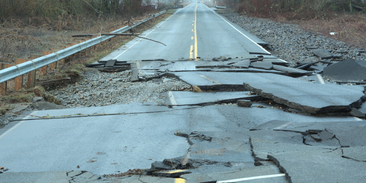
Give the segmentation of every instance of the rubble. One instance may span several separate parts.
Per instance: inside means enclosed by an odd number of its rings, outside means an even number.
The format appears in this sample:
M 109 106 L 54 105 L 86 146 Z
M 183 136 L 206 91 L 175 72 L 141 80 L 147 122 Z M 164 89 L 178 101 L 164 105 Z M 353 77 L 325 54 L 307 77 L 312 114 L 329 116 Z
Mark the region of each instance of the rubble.
M 252 102 L 249 100 L 238 100 L 237 103 L 238 106 L 241 107 L 251 107 L 252 106 Z

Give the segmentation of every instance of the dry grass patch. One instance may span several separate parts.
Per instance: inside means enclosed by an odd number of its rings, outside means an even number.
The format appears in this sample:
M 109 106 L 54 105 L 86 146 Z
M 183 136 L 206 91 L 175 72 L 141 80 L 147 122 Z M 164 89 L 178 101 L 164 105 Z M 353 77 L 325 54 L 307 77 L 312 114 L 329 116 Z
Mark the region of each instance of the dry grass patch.
M 362 14 L 354 15 L 347 14 L 343 15 L 340 15 L 334 18 L 326 20 L 317 19 L 300 21 L 292 21 L 292 23 L 295 23 L 301 26 L 305 30 L 314 32 L 319 34 L 324 35 L 343 42 L 359 47 L 366 49 L 366 14 Z M 331 36 L 330 32 L 335 32 L 335 34 Z

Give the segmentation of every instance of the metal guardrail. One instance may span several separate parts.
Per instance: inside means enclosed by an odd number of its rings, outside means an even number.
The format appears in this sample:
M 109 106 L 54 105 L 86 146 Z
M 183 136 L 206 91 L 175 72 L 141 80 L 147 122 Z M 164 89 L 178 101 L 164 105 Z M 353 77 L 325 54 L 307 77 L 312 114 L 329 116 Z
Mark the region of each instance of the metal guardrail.
M 20 76 L 53 63 L 70 56 L 76 53 L 96 45 L 111 38 L 116 36 L 100 36 L 95 38 L 94 38 L 78 44 L 56 52 L 51 54 L 40 57 L 14 66 L 4 69 L 0 70 L 0 83 L 2 83 Z M 148 21 L 165 13 L 167 11 L 163 11 L 158 13 L 154 15 L 154 17 L 144 20 L 130 27 L 126 26 L 112 32 L 110 33 L 122 33 L 138 26 Z

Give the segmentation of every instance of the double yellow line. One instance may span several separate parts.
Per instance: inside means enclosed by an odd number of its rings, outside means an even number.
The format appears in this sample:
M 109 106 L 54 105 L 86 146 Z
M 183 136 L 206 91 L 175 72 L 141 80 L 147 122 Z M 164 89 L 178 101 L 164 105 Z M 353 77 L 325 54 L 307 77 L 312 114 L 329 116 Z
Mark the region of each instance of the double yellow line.
M 197 41 L 197 11 L 198 3 L 196 3 L 195 11 L 194 26 L 194 41 L 195 39 L 194 48 L 192 44 L 191 46 L 190 51 L 190 58 L 192 61 L 193 57 L 193 49 L 194 51 L 194 56 L 195 60 L 198 60 L 197 55 L 198 50 Z

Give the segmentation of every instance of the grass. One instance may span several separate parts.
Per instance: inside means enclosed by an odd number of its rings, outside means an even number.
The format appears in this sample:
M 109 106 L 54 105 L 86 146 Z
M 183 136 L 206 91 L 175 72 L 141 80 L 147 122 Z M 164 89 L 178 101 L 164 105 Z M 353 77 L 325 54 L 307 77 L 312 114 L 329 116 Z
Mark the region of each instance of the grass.
M 336 40 L 344 42 L 360 48 L 366 49 L 366 14 L 342 14 L 344 15 L 339 15 L 331 19 L 326 20 L 322 19 L 302 20 L 290 21 L 299 25 L 305 30 L 313 32 L 330 37 Z M 336 35 L 330 35 L 330 32 L 336 32 Z
M 327 1 L 323 0 L 319 1 L 309 0 L 260 0 L 262 1 L 254 0 L 246 0 L 239 3 L 233 9 L 242 14 L 253 17 L 263 18 L 267 18 L 276 22 L 296 24 L 300 25 L 304 30 L 313 32 L 322 35 L 330 37 L 336 40 L 344 42 L 359 48 L 366 49 L 366 6 L 363 12 L 354 10 L 351 13 L 348 4 L 344 1 L 337 0 L 335 1 Z M 330 35 L 330 32 L 336 32 L 336 35 Z M 224 0 L 228 2 L 232 0 Z

